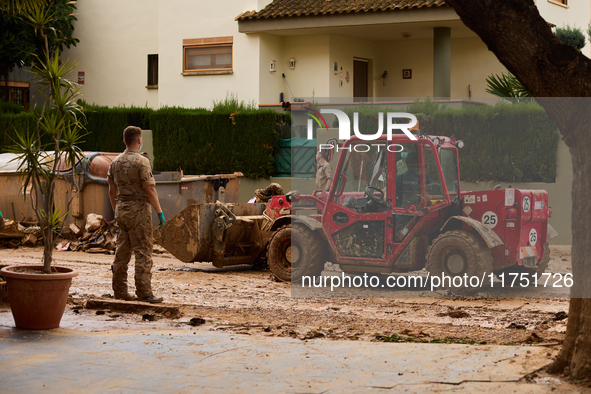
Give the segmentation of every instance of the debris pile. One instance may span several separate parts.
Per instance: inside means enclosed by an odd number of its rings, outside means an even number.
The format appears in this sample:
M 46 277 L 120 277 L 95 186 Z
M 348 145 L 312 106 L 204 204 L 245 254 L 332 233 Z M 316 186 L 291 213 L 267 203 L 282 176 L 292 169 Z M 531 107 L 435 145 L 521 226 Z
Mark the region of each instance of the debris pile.
M 42 243 L 42 239 L 41 228 L 35 225 L 27 227 L 25 227 L 19 224 L 19 231 L 24 235 L 21 241 L 21 245 L 28 247 L 33 247 L 37 245 L 37 243 Z
M 106 222 L 103 216 L 94 214 L 89 214 L 86 218 L 86 223 L 83 231 L 76 225 L 71 223 L 68 227 L 69 232 L 65 232 L 61 235 L 65 238 L 57 244 L 56 249 L 63 251 L 81 251 L 91 253 L 99 253 L 112 254 L 116 247 L 116 241 L 117 235 L 115 231 L 115 227 Z
M 34 247 L 37 238 L 33 238 L 37 231 L 34 228 L 32 231 L 11 219 L 0 218 L 3 222 L 4 226 L 0 232 L 0 245 L 6 247 L 14 249 L 18 248 L 22 244 L 26 241 L 28 246 L 33 242 Z M 39 234 L 40 236 L 40 229 L 37 227 Z
M 62 251 L 81 251 L 91 253 L 101 253 L 112 254 L 116 247 L 116 234 L 114 226 L 106 222 L 103 216 L 94 214 L 89 214 L 86 218 L 86 223 L 83 230 L 75 224 L 64 227 L 61 232 L 58 241 L 56 245 L 56 249 Z M 19 223 L 12 220 L 1 218 L 4 222 L 4 227 L 0 232 L 0 247 L 5 247 L 15 249 L 21 246 L 28 247 L 34 247 L 43 244 L 43 240 L 40 226 L 26 222 Z

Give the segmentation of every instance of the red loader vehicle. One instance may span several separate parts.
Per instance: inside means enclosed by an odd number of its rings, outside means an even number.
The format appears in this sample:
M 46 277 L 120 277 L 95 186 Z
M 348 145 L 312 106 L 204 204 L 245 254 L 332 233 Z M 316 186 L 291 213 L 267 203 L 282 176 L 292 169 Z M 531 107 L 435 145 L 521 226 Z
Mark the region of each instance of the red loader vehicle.
M 326 261 L 338 263 L 343 272 L 385 274 L 426 269 L 430 275 L 457 277 L 484 277 L 507 270 L 516 270 L 532 277 L 544 273 L 549 261 L 548 241 L 557 234 L 548 223 L 551 212 L 546 191 L 508 188 L 503 190 L 461 191 L 458 148 L 463 147 L 463 142 L 444 137 L 420 135 L 415 142 L 402 134 L 392 136 L 391 142 L 384 137 L 370 142 L 353 137 L 340 145 L 324 145 L 320 147 L 340 154 L 330 191 L 316 196 L 295 194 L 290 196 L 291 210 L 284 208 L 280 217 L 274 218 L 268 248 L 268 264 L 273 273 L 283 281 L 299 282 L 304 276 L 315 276 L 321 273 Z M 272 197 L 270 206 L 285 198 Z

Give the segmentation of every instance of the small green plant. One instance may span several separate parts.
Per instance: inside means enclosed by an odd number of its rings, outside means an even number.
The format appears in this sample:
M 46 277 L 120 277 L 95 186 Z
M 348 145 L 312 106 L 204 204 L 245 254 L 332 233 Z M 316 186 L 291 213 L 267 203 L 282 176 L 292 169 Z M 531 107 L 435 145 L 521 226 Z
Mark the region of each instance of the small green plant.
M 401 341 L 400 337 L 396 334 L 392 334 L 391 336 L 386 336 L 376 335 L 376 339 L 382 342 L 399 342 Z
M 213 106 L 212 111 L 215 113 L 236 113 L 242 111 L 255 110 L 259 108 L 254 100 L 247 102 L 243 101 L 239 101 L 237 95 L 233 93 L 228 92 L 225 99 L 220 101 L 213 100 Z
M 555 28 L 554 34 L 565 44 L 572 46 L 580 52 L 585 45 L 586 41 L 585 37 L 583 33 L 579 28 L 567 25 L 564 27 L 559 27 Z

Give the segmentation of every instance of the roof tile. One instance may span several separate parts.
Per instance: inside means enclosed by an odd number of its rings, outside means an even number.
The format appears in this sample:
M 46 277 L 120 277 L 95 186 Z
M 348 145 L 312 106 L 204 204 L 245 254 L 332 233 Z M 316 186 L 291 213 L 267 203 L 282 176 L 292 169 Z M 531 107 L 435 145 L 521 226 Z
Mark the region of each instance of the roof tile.
M 447 7 L 444 0 L 272 0 L 274 1 L 258 12 L 248 11 L 238 16 L 236 20 L 248 20 L 319 15 L 328 15 L 354 13 L 369 12 L 390 11 L 406 9 L 413 9 L 435 7 Z

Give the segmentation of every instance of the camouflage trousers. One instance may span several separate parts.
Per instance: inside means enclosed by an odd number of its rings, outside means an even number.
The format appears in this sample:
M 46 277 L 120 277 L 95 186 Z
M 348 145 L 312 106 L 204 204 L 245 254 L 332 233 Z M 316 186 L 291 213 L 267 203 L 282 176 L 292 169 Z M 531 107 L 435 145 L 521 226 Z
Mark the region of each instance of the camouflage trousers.
M 151 281 L 152 255 L 153 247 L 152 224 L 151 207 L 150 203 L 136 202 L 117 202 L 115 216 L 119 232 L 116 243 L 116 249 L 113 267 L 113 275 L 112 286 L 116 297 L 127 295 L 127 276 L 128 266 L 133 252 L 135 256 L 135 278 L 136 296 L 141 297 L 152 296 Z

